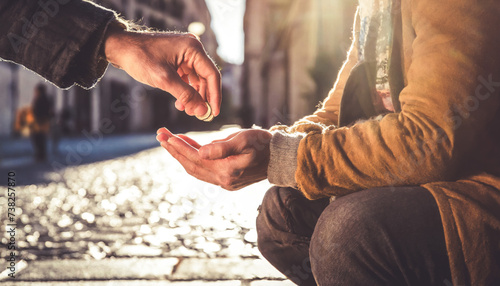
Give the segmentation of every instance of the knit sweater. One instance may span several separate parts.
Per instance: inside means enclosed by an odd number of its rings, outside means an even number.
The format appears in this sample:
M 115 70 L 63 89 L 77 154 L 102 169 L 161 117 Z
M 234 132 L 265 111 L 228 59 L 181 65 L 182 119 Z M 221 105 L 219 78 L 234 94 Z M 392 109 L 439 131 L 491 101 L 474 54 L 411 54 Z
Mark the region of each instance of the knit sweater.
M 270 181 L 285 186 L 296 186 L 309 199 L 346 195 L 360 190 L 377 187 L 419 185 L 430 191 L 436 199 L 441 214 L 454 285 L 500 285 L 500 133 L 497 128 L 500 124 L 500 35 L 494 27 L 500 27 L 500 3 L 496 1 L 467 1 L 396 0 L 380 15 L 380 9 L 371 9 L 373 15 L 369 16 L 363 10 L 367 2 L 362 0 L 354 26 L 353 44 L 335 85 L 319 110 L 289 127 L 275 126 L 271 146 L 271 160 L 268 171 Z M 380 51 L 375 43 L 380 42 L 381 24 L 388 16 L 391 20 L 386 68 L 394 112 L 381 112 L 374 106 L 380 75 Z M 284 174 L 285 166 L 295 166 L 294 175 Z M 384 1 L 374 1 L 374 6 L 384 7 Z

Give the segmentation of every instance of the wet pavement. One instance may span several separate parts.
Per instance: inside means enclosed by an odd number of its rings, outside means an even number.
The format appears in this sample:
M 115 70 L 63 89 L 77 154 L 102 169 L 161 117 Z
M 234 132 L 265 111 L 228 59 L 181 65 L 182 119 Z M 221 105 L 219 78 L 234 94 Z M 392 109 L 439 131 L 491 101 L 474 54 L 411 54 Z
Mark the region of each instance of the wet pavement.
M 236 192 L 229 192 L 190 177 L 170 155 L 157 144 L 153 135 L 118 136 L 92 141 L 87 137 L 62 141 L 59 147 L 60 154 L 51 158 L 48 163 L 33 163 L 24 143 L 15 144 L 15 150 L 8 150 L 4 143 L 0 171 L 6 179 L 8 171 L 16 171 L 16 202 L 15 211 L 17 260 L 22 259 L 28 263 L 24 270 L 18 269 L 16 279 L 9 278 L 4 281 L 16 285 L 213 285 L 293 285 L 260 257 L 256 242 L 255 220 L 258 205 L 270 184 L 264 181 Z M 228 129 L 221 131 L 189 134 L 201 144 L 227 136 L 237 129 Z M 2 192 L 0 209 L 3 230 L 8 228 L 6 192 Z M 9 233 L 3 231 L 0 252 L 2 258 L 9 256 Z M 6 260 L 2 259 L 0 272 L 6 268 Z M 68 284 L 54 281 L 80 281 Z

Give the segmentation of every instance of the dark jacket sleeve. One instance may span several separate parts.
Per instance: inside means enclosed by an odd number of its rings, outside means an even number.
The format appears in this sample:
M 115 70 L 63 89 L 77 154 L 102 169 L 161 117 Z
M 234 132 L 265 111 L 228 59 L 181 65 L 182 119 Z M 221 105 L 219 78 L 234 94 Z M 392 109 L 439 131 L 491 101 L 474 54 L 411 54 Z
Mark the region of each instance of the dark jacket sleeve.
M 17 63 L 37 73 L 61 88 L 68 88 L 76 84 L 86 88 L 92 87 L 102 76 L 105 72 L 108 64 L 104 56 L 103 46 L 105 33 L 108 26 L 116 17 L 116 13 L 87 1 L 77 0 L 1 0 L 0 5 L 0 58 Z

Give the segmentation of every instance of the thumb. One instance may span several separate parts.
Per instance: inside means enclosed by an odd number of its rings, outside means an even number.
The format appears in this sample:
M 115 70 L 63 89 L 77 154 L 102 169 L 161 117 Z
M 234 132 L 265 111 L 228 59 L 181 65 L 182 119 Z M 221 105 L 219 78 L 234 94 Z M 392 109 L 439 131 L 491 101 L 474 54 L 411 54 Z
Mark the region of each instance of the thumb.
M 166 73 L 168 73 L 167 79 L 161 82 L 159 87 L 165 91 L 169 92 L 177 99 L 176 106 L 179 110 L 183 111 L 180 107 L 184 107 L 185 111 L 188 115 L 192 115 L 203 116 L 208 110 L 207 106 L 204 99 L 202 97 L 195 89 L 185 82 L 182 79 L 177 73 L 170 71 Z
M 202 146 L 199 150 L 200 157 L 204 159 L 212 160 L 223 159 L 233 155 L 239 154 L 238 149 L 239 149 L 237 145 L 235 140 L 228 140 L 230 141 L 217 142 Z

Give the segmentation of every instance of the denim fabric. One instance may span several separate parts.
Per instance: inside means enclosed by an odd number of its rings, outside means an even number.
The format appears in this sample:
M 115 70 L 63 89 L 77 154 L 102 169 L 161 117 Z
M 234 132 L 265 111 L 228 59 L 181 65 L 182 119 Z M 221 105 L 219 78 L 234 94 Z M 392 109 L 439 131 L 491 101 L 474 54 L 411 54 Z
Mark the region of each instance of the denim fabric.
M 327 199 L 308 201 L 297 189 L 274 187 L 269 190 L 264 198 L 257 221 L 258 241 L 260 250 L 265 258 L 279 270 L 298 285 L 451 285 L 449 264 L 440 216 L 435 200 L 426 189 L 419 187 L 381 188 L 366 190 L 341 197 L 330 203 Z
M 316 223 L 322 212 L 329 205 L 329 199 L 323 199 L 315 201 L 310 201 L 303 196 L 298 190 L 291 188 L 274 187 L 269 190 L 264 197 L 257 220 L 258 243 L 259 249 L 265 258 L 281 272 L 298 285 L 315 285 L 311 269 L 309 257 L 309 245 Z

